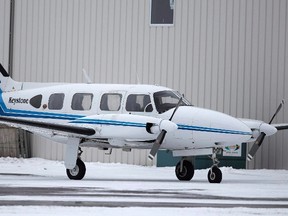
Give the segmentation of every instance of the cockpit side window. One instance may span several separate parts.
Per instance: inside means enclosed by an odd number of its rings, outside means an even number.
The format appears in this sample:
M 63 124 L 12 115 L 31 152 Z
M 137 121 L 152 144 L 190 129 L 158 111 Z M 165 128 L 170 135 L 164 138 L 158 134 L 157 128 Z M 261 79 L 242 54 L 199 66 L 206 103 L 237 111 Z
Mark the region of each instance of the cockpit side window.
M 100 109 L 103 111 L 119 111 L 121 106 L 122 95 L 117 93 L 106 93 L 102 95 L 100 105 Z
M 126 106 L 126 110 L 129 112 L 152 112 L 153 110 L 151 103 L 151 100 L 149 95 L 141 94 L 131 94 L 127 97 Z
M 153 95 L 156 108 L 159 113 L 162 113 L 167 111 L 173 108 L 177 105 L 179 101 L 182 96 L 178 92 L 168 91 L 161 91 L 154 93 L 154 95 Z M 191 105 L 188 101 L 184 98 L 180 106 L 186 106 Z

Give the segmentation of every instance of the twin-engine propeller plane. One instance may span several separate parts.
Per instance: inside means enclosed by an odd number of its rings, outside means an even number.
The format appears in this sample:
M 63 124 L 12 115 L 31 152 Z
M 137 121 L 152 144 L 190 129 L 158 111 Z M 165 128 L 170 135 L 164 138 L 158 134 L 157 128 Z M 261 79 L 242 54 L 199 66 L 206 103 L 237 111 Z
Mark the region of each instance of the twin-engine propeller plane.
M 82 179 L 86 172 L 85 165 L 81 159 L 82 147 L 96 147 L 104 150 L 119 148 L 128 151 L 133 148 L 142 149 L 151 149 L 149 158 L 153 159 L 159 149 L 167 149 L 172 151 L 173 155 L 182 157 L 181 161 L 176 165 L 175 172 L 178 180 L 191 180 L 194 174 L 194 167 L 189 157 L 199 155 L 211 155 L 213 164 L 208 173 L 208 180 L 212 183 L 220 183 L 222 179 L 222 173 L 218 167 L 217 152 L 228 146 L 250 142 L 255 142 L 248 155 L 248 159 L 251 160 L 262 143 L 265 136 L 270 136 L 283 129 L 288 129 L 288 124 L 271 125 L 272 121 L 281 108 L 284 102 L 280 104 L 271 120 L 268 124 L 261 121 L 246 119 L 238 119 L 226 114 L 193 106 L 177 91 L 164 87 L 149 85 L 86 84 L 42 83 L 15 82 L 0 63 L 0 123 L 26 130 L 57 142 L 66 144 L 65 164 L 67 176 L 71 179 Z

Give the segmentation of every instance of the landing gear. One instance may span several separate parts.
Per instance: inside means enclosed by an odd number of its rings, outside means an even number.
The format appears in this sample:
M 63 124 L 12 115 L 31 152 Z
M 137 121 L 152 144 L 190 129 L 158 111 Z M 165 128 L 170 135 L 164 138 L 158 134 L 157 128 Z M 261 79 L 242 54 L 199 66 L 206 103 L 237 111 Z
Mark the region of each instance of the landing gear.
M 69 179 L 74 180 L 81 180 L 85 175 L 86 171 L 86 167 L 83 161 L 79 158 L 78 158 L 76 162 L 76 166 L 72 169 L 66 169 L 66 173 Z
M 79 149 L 78 156 L 75 167 L 72 169 L 66 169 L 66 173 L 69 179 L 74 180 L 79 180 L 83 179 L 83 178 L 85 175 L 86 171 L 86 167 L 84 163 L 81 159 L 81 155 L 83 152 L 79 146 Z
M 222 173 L 220 169 L 216 166 L 215 166 L 211 168 L 210 169 L 208 173 L 208 181 L 211 183 L 221 183 L 222 179 Z
M 218 168 L 218 164 L 220 163 L 218 159 L 217 158 L 217 154 L 218 150 L 216 147 L 213 151 L 213 153 L 211 157 L 211 158 L 213 162 L 213 164 L 210 169 L 208 173 L 208 181 L 211 183 L 221 183 L 222 179 L 222 173 L 220 169 Z
M 193 178 L 194 174 L 194 167 L 192 163 L 190 161 L 182 159 L 176 166 L 175 169 L 175 173 L 178 179 L 182 181 L 189 181 Z

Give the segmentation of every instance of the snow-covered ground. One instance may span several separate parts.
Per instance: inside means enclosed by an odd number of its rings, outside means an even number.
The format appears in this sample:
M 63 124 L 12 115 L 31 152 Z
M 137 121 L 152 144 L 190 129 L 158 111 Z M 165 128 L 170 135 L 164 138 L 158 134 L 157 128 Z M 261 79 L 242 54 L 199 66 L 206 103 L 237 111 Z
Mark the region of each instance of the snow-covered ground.
M 194 177 L 191 182 L 181 182 L 176 179 L 173 168 L 161 168 L 116 164 L 86 163 L 86 177 L 80 181 L 72 181 L 67 178 L 63 162 L 46 160 L 37 158 L 28 159 L 6 158 L 0 158 L 0 215 L 102 215 L 148 216 L 146 215 L 191 215 L 195 214 L 206 215 L 288 215 L 288 170 L 238 170 L 227 167 L 221 169 L 223 173 L 223 180 L 221 184 L 209 184 L 207 178 L 207 170 L 196 170 Z

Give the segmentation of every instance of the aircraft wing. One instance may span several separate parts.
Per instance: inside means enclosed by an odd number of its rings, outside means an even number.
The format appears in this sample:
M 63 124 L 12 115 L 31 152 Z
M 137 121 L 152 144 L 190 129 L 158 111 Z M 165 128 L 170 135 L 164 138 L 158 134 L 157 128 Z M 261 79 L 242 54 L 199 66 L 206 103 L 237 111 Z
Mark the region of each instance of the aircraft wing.
M 18 119 L 11 117 L 6 117 L 0 116 L 0 122 L 8 125 L 12 125 L 14 127 L 28 127 L 44 129 L 50 131 L 56 131 L 63 132 L 69 134 L 73 134 L 85 136 L 90 136 L 95 134 L 95 130 L 94 129 L 80 126 L 64 124 L 60 124 L 45 122 L 36 121 L 24 119 Z
M 77 137 L 86 137 L 109 140 L 109 143 L 116 145 L 121 145 L 120 140 L 131 143 L 146 142 L 154 141 L 159 133 L 163 130 L 170 132 L 177 129 L 177 125 L 171 121 L 158 118 L 127 114 L 103 114 L 101 115 L 94 115 L 76 119 L 69 122 L 62 122 L 58 123 L 35 120 L 5 116 L 0 116 L 0 122 L 13 127 L 18 127 L 32 132 L 33 133 L 41 133 L 53 135 L 57 135 Z

